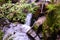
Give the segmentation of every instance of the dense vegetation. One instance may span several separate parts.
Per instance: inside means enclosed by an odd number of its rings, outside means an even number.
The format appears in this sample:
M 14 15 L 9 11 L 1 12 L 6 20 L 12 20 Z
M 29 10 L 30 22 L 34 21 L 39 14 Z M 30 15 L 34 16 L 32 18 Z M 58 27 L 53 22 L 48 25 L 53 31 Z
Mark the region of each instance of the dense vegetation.
M 0 13 L 0 18 L 4 17 L 10 20 L 14 21 L 18 21 L 21 20 L 19 21 L 24 22 L 25 18 L 26 18 L 26 14 L 29 13 L 34 13 L 36 9 L 37 6 L 33 5 L 35 4 L 33 3 L 28 4 L 23 2 L 14 4 L 10 2 L 8 3 L 6 3 L 1 6 L 0 7 L 0 11 L 1 15 Z
M 19 2 L 15 3 L 15 4 L 10 1 L 9 1 L 6 3 L 0 6 L 0 28 L 4 26 L 5 25 L 7 25 L 6 21 L 4 20 L 7 19 L 11 22 L 17 22 L 24 23 L 25 21 L 26 16 L 28 13 L 32 13 L 33 14 L 36 10 L 37 8 L 38 7 L 33 4 L 35 3 L 29 3 L 29 4 L 25 2 L 25 0 L 22 1 L 22 0 Z M 2 35 L 2 33 L 4 32 L 0 32 L 0 40 L 2 40 L 3 33 Z M 6 24 L 4 24 L 5 21 Z M 1 18 L 2 18 L 2 19 L 1 20 Z
M 43 32 L 45 39 L 46 40 L 47 38 L 46 37 L 52 37 L 52 39 L 51 40 L 54 38 L 52 36 L 54 35 L 56 38 L 55 34 L 58 35 L 55 33 L 59 33 L 58 32 L 60 29 L 59 30 L 60 26 L 60 4 L 56 5 L 52 4 L 50 4 L 46 7 L 49 9 L 45 12 L 47 12 L 45 24 L 44 22 L 43 27 Z M 48 36 L 48 35 L 49 35 L 50 36 Z
M 29 3 L 31 4 L 23 3 L 26 1 L 22 1 L 24 2 L 14 4 L 9 1 L 9 2 L 4 4 L 0 6 L 0 18 L 7 18 L 8 20 L 16 22 L 16 21 L 19 22 L 17 21 L 24 22 L 25 20 L 27 12 L 28 13 L 34 13 L 36 10 L 37 8 L 38 7 L 33 4 L 35 3 Z M 55 34 L 53 33 L 57 33 L 60 29 L 60 4 L 56 5 L 54 4 L 50 4 L 45 8 L 49 9 L 45 12 L 47 13 L 46 16 L 46 20 L 43 25 L 43 32 L 45 40 L 48 38 L 46 37 L 53 37 L 51 36 Z M 0 40 L 1 40 L 3 34 L 2 33 L 4 32 L 0 32 Z M 1 27 L 1 23 L 0 25 Z M 50 36 L 47 36 L 48 35 Z

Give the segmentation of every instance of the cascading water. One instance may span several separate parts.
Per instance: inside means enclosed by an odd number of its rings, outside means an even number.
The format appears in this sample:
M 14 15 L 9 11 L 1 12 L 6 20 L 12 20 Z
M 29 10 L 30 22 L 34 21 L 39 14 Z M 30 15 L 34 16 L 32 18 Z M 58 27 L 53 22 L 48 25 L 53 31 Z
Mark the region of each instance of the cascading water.
M 16 40 L 30 40 L 27 35 L 27 33 L 26 35 L 27 31 L 31 29 L 30 26 L 30 22 L 32 15 L 30 12 L 29 15 L 28 13 L 25 21 L 25 24 L 21 24 L 17 23 L 17 24 L 12 23 L 8 26 L 10 26 L 10 28 L 5 28 L 2 30 L 6 33 L 5 34 L 3 38 L 3 40 L 11 40 L 9 39 Z
M 29 26 L 30 26 L 31 19 L 32 17 L 32 13 L 28 13 L 26 19 L 25 20 L 25 24 Z

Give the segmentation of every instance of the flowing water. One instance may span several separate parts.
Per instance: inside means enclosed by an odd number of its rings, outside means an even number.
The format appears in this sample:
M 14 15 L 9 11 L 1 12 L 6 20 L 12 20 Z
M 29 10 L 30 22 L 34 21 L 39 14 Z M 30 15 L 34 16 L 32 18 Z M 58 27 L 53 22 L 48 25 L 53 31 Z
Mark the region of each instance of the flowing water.
M 31 19 L 32 17 L 32 13 L 28 13 L 30 14 L 27 14 L 27 16 L 25 20 L 25 24 L 29 26 L 30 26 Z
M 5 33 L 3 37 L 3 40 L 11 40 L 9 39 L 16 40 L 30 40 L 27 35 L 26 33 L 30 28 L 30 22 L 32 15 L 30 12 L 28 15 L 27 13 L 27 16 L 25 20 L 25 24 L 16 23 L 18 24 L 11 23 L 9 26 L 9 28 L 5 27 L 4 26 L 3 30 Z

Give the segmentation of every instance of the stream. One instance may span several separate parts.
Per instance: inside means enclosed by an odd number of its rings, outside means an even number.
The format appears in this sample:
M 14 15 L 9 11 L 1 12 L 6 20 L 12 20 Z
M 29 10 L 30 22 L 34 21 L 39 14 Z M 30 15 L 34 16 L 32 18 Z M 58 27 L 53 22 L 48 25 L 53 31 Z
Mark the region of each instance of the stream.
M 4 33 L 5 33 L 3 37 L 3 40 L 31 40 L 27 37 L 29 36 L 25 33 L 29 32 L 27 31 L 31 29 L 30 26 L 30 22 L 32 15 L 30 12 L 29 15 L 28 13 L 25 20 L 25 24 L 16 23 L 18 24 L 11 23 L 9 26 L 9 28 L 5 27 L 3 29 Z

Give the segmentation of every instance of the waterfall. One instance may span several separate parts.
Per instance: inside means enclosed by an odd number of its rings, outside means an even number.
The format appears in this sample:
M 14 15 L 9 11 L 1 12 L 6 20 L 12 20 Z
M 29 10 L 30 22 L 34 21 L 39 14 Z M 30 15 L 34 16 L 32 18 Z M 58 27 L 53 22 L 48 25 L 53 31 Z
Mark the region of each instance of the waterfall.
M 13 23 L 11 23 L 10 26 L 11 27 L 6 30 L 4 30 L 5 32 L 5 36 L 4 34 L 3 40 L 11 40 L 9 39 L 18 40 L 30 40 L 27 35 L 26 33 L 29 29 L 30 27 L 26 25 L 22 24 L 18 24 L 16 25 Z M 5 29 L 6 29 L 6 28 L 5 27 Z
M 5 33 L 4 37 L 3 35 L 3 40 L 11 40 L 9 39 L 18 40 L 30 40 L 27 35 L 26 32 L 27 34 L 28 30 L 32 29 L 30 27 L 30 22 L 32 15 L 31 13 L 27 14 L 25 21 L 25 24 L 16 23 L 18 24 L 11 23 L 10 26 L 9 24 L 10 28 L 5 28 L 7 27 L 3 28 L 3 30 Z
M 25 24 L 29 26 L 30 26 L 31 19 L 32 17 L 32 13 L 28 13 L 26 19 L 25 20 Z
M 41 12 L 42 14 L 43 12 L 43 5 L 42 3 Z
M 14 24 L 12 23 L 8 26 L 10 26 L 10 28 L 6 27 L 3 28 L 4 33 L 5 33 L 3 37 L 3 40 L 8 40 L 5 38 L 8 38 L 8 36 L 13 34 L 14 32 L 14 27 L 13 29 Z

